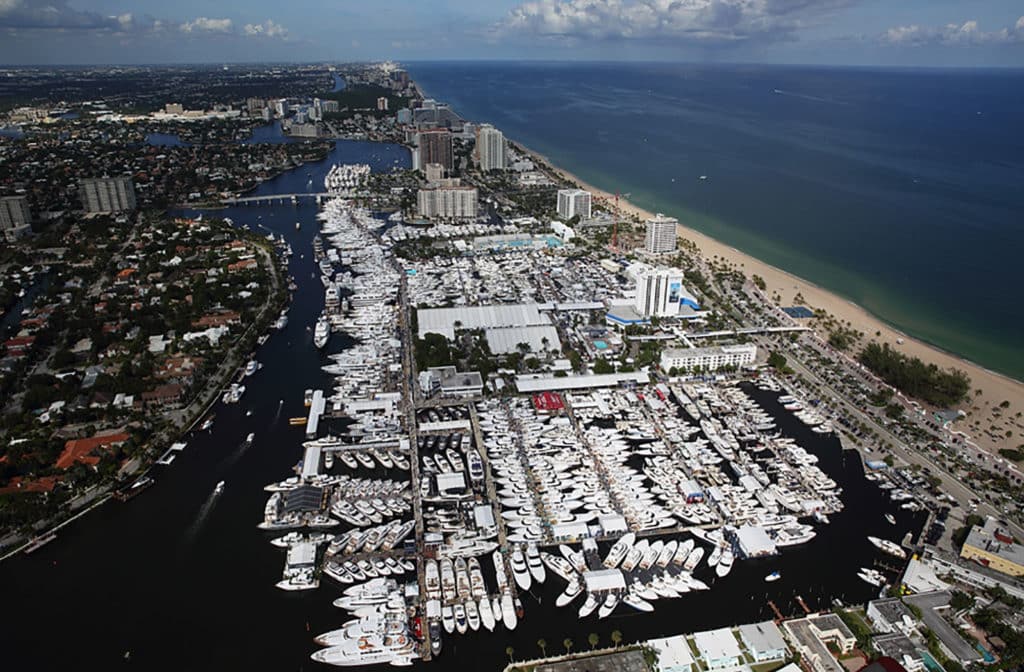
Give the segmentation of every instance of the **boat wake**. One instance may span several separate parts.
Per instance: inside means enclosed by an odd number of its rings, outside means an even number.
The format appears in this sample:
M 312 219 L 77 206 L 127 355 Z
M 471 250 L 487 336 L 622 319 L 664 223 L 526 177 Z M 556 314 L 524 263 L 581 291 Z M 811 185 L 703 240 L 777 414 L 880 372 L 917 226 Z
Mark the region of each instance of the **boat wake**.
M 252 441 L 247 439 L 242 441 L 238 447 L 226 458 L 223 461 L 219 466 L 219 471 L 232 466 L 245 454 L 245 453 L 252 444 Z
M 215 489 L 206 499 L 203 503 L 194 521 L 187 529 L 184 535 L 184 544 L 191 545 L 203 528 L 217 501 L 219 494 Z

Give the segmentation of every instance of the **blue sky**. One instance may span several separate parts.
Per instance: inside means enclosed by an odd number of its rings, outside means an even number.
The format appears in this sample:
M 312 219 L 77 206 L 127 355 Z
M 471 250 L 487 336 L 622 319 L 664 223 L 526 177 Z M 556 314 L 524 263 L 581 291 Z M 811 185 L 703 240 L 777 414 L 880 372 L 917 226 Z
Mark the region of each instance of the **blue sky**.
M 186 0 L 0 0 L 0 64 L 52 64 L 358 60 L 507 59 L 724 61 L 829 64 L 971 66 L 1024 66 L 1024 3 L 1019 0 L 499 0 L 293 0 L 289 2 Z

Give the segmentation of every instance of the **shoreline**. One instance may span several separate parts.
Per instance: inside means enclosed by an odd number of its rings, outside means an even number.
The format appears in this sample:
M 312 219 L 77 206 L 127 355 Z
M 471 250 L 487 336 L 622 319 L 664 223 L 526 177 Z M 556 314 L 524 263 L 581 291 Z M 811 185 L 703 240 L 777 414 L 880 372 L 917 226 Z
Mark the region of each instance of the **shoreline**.
M 777 293 L 782 299 L 778 306 L 795 304 L 794 297 L 801 293 L 804 299 L 801 303 L 813 309 L 820 308 L 831 314 L 833 318 L 863 333 L 865 342 L 874 341 L 885 343 L 897 351 L 943 369 L 955 368 L 965 371 L 970 378 L 972 393 L 956 407 L 966 412 L 974 410 L 973 419 L 983 419 L 981 429 L 970 427 L 966 418 L 952 422 L 949 428 L 965 432 L 971 442 L 991 452 L 1004 448 L 1014 448 L 1022 439 L 994 439 L 984 432 L 984 428 L 995 420 L 988 412 L 1007 400 L 1011 404 L 997 421 L 1012 417 L 1015 412 L 1024 409 L 1024 382 L 977 364 L 968 359 L 908 334 L 849 299 L 755 257 L 686 225 L 682 220 L 677 229 L 678 236 L 692 241 L 706 260 L 717 258 L 737 267 L 749 276 L 758 275 L 766 282 L 765 297 Z M 615 194 L 600 188 L 559 166 L 548 157 L 514 140 L 513 145 L 524 154 L 547 165 L 552 172 L 590 192 L 603 210 L 615 212 Z M 655 214 L 620 196 L 618 200 L 618 214 L 646 219 Z

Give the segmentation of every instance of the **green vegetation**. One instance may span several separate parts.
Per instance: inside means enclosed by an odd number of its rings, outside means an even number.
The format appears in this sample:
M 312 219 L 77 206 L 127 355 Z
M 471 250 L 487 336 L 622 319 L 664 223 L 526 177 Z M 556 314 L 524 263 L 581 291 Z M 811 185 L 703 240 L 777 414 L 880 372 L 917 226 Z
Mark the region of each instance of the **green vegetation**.
M 766 284 L 764 280 L 761 276 L 754 274 L 756 275 L 752 275 L 752 283 L 762 291 L 766 291 Z
M 394 95 L 391 90 L 380 86 L 369 84 L 361 84 L 351 87 L 347 87 L 340 91 L 327 93 L 322 95 L 322 99 L 338 101 L 340 110 L 338 113 L 325 113 L 324 118 L 328 120 L 349 118 L 357 112 L 378 117 L 384 117 L 392 115 L 399 109 L 408 105 L 407 99 Z M 388 100 L 388 110 L 377 110 L 377 100 L 381 96 Z
M 959 611 L 973 607 L 975 602 L 974 598 L 970 594 L 957 590 L 953 590 L 950 604 L 954 610 Z
M 952 540 L 956 548 L 962 546 L 968 535 L 972 527 L 979 525 L 984 523 L 984 519 L 980 516 L 975 514 L 969 514 L 966 519 L 964 526 L 959 528 L 952 533 Z
M 414 349 L 417 371 L 424 371 L 431 367 L 451 365 L 453 360 L 448 341 L 443 335 L 434 333 L 426 333 L 422 339 L 414 337 Z
M 1004 448 L 998 451 L 1001 456 L 1009 460 L 1016 462 L 1024 461 L 1024 450 Z
M 837 614 L 847 626 L 856 638 L 858 648 L 866 652 L 871 651 L 871 637 L 872 631 L 860 614 L 851 610 L 837 610 Z
M 957 370 L 943 371 L 933 364 L 926 364 L 917 358 L 911 358 L 890 348 L 888 344 L 880 346 L 876 343 L 870 343 L 859 354 L 858 361 L 884 380 L 906 394 L 923 400 L 936 406 L 949 407 L 964 399 L 970 388 L 970 379 L 964 372 Z
M 792 371 L 787 365 L 787 358 L 778 352 L 773 352 L 768 356 L 767 364 L 781 373 L 791 373 Z

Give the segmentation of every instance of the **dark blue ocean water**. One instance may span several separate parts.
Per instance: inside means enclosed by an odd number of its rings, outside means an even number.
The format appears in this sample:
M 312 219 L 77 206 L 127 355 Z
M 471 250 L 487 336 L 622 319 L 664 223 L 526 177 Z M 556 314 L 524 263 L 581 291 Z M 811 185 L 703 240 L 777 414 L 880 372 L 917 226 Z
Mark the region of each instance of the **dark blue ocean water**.
M 603 189 L 629 194 L 638 205 L 676 215 L 692 227 L 846 297 L 904 331 L 998 371 L 1024 380 L 1024 360 L 1016 349 L 1024 324 L 1018 268 L 1024 249 L 1024 70 L 898 70 L 659 64 L 483 63 L 416 63 L 409 70 L 428 95 L 451 103 L 464 117 L 494 123 L 511 138 L 547 155 L 556 163 Z

